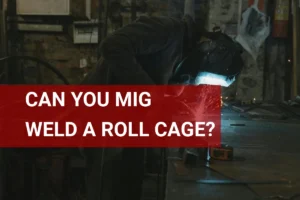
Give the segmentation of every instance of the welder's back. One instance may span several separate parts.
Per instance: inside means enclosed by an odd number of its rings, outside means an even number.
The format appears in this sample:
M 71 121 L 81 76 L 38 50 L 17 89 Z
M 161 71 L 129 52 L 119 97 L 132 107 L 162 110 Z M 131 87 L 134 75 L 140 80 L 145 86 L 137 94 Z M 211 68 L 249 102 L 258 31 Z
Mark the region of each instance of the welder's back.
M 140 17 L 137 21 L 126 26 L 118 30 L 103 41 L 101 45 L 101 58 L 98 63 L 98 65 L 90 72 L 82 83 L 83 84 L 167 84 L 174 70 L 174 67 L 180 62 L 182 58 L 184 38 L 186 27 L 185 21 L 166 17 Z

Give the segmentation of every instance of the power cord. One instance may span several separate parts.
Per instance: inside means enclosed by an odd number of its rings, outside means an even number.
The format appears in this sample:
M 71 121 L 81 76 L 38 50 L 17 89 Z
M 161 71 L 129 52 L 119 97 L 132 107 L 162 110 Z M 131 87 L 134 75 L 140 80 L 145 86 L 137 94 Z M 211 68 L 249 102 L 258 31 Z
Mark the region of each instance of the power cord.
M 59 77 L 64 83 L 64 84 L 69 85 L 69 82 L 59 70 L 47 62 L 39 58 L 30 56 L 19 56 L 15 55 L 17 56 L 9 56 L 1 58 L 0 57 L 0 62 L 2 61 L 6 61 L 14 59 L 20 59 L 30 60 L 35 62 L 40 63 L 45 67 L 49 69 Z M 3 75 L 4 74 L 1 74 L 1 79 Z

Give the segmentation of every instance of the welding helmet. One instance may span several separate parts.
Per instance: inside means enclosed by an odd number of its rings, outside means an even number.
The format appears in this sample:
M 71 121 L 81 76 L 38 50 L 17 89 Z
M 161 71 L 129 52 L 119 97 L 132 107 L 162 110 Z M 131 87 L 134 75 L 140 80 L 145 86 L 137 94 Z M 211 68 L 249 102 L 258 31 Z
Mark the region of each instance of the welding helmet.
M 199 42 L 188 55 L 180 64 L 175 72 L 174 77 L 175 81 L 177 79 L 181 83 L 197 85 L 203 84 L 210 85 L 218 85 L 226 87 L 230 86 L 236 79 L 242 70 L 243 66 L 243 61 L 241 55 L 243 51 L 241 45 L 225 34 L 219 31 L 214 31 L 216 32 L 205 33 L 204 36 L 209 39 L 203 42 Z

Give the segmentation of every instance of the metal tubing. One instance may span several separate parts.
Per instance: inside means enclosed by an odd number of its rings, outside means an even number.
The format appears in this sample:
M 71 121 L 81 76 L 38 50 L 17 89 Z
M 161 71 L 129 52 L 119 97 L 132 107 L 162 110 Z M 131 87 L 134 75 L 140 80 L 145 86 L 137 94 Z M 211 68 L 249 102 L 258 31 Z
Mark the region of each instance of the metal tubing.
M 7 55 L 7 45 L 6 28 L 6 20 L 5 22 L 6 17 L 5 12 L 4 10 L 0 10 L 0 32 L 1 30 L 0 35 L 0 56 L 2 56 L 2 57 Z
M 295 98 L 298 94 L 299 96 L 299 85 L 298 80 L 299 82 L 300 64 L 299 59 L 300 55 L 299 48 L 298 49 L 299 41 L 299 37 L 298 37 L 300 29 L 299 21 L 300 15 L 299 11 L 300 9 L 299 4 L 299 0 L 292 0 L 293 2 L 293 69 L 292 74 L 293 72 L 292 81 L 292 98 Z
M 103 11 L 104 16 L 103 31 L 102 29 L 103 33 L 102 32 L 103 39 L 107 36 L 108 26 L 108 18 L 109 10 L 110 0 L 106 0 L 105 2 L 104 9 L 104 13 Z
M 7 34 L 6 23 L 6 11 L 3 9 L 1 9 L 0 12 L 0 57 L 7 56 L 8 54 L 7 50 L 8 50 Z M 8 75 L 7 77 L 8 71 L 8 64 L 6 63 L 0 63 L 0 70 L 2 67 L 4 76 L 4 82 L 7 83 L 8 81 Z M 1 4 L 4 2 L 0 2 Z M 0 71 L 1 73 L 1 69 Z
M 97 55 L 98 59 L 99 59 L 101 55 L 100 46 L 101 42 L 103 38 L 103 29 L 102 31 L 103 23 L 102 18 L 103 18 L 102 14 L 104 13 L 102 11 L 103 7 L 102 0 L 98 0 L 98 50 Z
M 5 195 L 4 196 L 5 188 L 5 179 L 6 163 L 5 154 L 5 150 L 1 148 L 0 151 L 0 199 L 4 199 Z
M 137 8 L 137 4 L 136 0 L 131 0 L 131 22 L 135 21 L 137 17 L 137 9 L 136 6 Z
M 6 56 L 7 54 L 7 47 L 6 30 L 5 11 L 3 7 L 3 0 L 0 0 L 0 42 L 0 56 Z M 5 189 L 5 178 L 6 178 L 5 174 L 6 168 L 6 164 L 5 153 L 6 153 L 5 149 L 1 148 L 0 149 L 0 199 L 4 199 L 5 197 L 5 193 L 4 195 Z M 4 70 L 7 71 L 6 66 L 8 65 L 4 64 Z M 1 64 L 0 66 L 1 68 Z

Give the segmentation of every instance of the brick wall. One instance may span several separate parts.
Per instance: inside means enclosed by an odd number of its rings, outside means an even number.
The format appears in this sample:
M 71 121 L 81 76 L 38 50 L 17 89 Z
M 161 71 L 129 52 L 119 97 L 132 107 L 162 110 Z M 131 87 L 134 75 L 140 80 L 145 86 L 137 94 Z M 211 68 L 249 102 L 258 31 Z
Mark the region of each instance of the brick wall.
M 19 50 L 20 54 L 39 57 L 49 62 L 59 69 L 68 80 L 73 84 L 80 83 L 86 73 L 95 66 L 97 59 L 97 45 L 93 44 L 81 45 L 74 45 L 71 38 L 67 33 L 20 33 L 19 40 L 20 38 Z M 167 15 L 166 10 L 167 9 L 166 5 L 167 1 L 153 0 L 148 1 L 148 15 Z M 37 71 L 34 63 L 25 63 L 26 68 L 26 81 L 30 83 L 35 83 L 36 81 Z M 62 83 L 53 73 L 46 69 L 42 68 L 43 70 L 41 73 L 46 84 L 57 84 Z M 130 21 L 130 12 L 123 15 L 123 21 L 124 25 Z M 126 6 L 130 6 L 130 1 L 122 0 L 121 3 Z M 80 65 L 80 60 L 83 60 L 87 65 L 83 69 Z M 108 24 L 108 33 L 111 33 L 113 25 Z M 97 17 L 96 10 L 93 10 L 92 15 L 95 19 Z M 98 6 L 95 4 L 94 8 Z
M 78 83 L 83 79 L 84 75 L 90 68 L 94 67 L 97 60 L 97 45 L 74 45 L 72 40 L 68 34 L 55 34 L 51 33 L 47 34 L 31 33 L 23 33 L 23 41 L 20 47 L 20 51 L 24 55 L 35 56 L 43 59 L 49 62 L 59 69 L 66 77 L 72 84 Z M 43 68 L 42 73 L 46 83 L 50 84 L 61 83 L 61 81 L 51 72 Z M 26 75 L 27 81 L 33 82 L 36 75 L 29 72 L 35 71 L 31 68 L 36 67 L 34 63 L 26 63 L 26 69 L 28 73 Z M 84 67 L 80 66 L 80 61 L 84 59 L 86 64 Z

